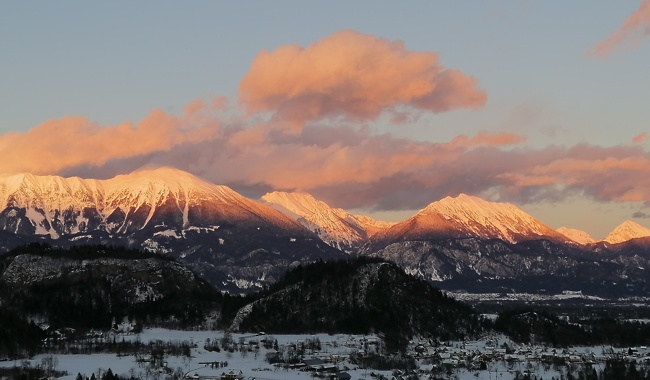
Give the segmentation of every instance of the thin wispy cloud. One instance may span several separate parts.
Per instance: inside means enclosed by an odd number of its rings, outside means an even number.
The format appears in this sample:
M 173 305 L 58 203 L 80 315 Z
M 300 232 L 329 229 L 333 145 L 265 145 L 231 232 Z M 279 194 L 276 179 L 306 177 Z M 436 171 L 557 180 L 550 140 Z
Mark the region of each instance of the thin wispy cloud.
M 639 8 L 624 21 L 621 27 L 613 32 L 605 39 L 592 48 L 588 53 L 592 56 L 598 58 L 607 58 L 612 54 L 618 51 L 632 49 L 636 47 L 646 38 L 650 35 L 650 0 L 642 0 Z
M 635 144 L 640 144 L 644 143 L 647 139 L 648 135 L 647 132 L 643 132 L 636 135 L 632 138 L 632 143 Z

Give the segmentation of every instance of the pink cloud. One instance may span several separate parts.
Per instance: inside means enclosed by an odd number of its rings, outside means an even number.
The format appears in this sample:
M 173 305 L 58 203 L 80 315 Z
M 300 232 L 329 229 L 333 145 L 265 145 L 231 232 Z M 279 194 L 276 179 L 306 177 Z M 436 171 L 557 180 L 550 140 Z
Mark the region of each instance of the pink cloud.
M 488 194 L 506 201 L 524 203 L 563 199 L 569 195 L 582 194 L 596 200 L 650 203 L 650 154 L 640 144 L 604 147 L 582 144 L 571 147 L 532 148 L 522 144 L 526 137 L 512 133 L 480 131 L 473 135 L 459 135 L 444 143 L 435 143 L 374 133 L 372 129 L 341 125 L 326 125 L 314 123 L 288 133 L 273 121 L 258 123 L 235 116 L 232 121 L 210 110 L 212 102 L 191 102 L 181 118 L 156 109 L 138 123 L 127 122 L 105 128 L 82 117 L 69 117 L 48 121 L 26 132 L 0 135 L 0 150 L 6 158 L 0 162 L 0 172 L 32 172 L 38 174 L 61 174 L 105 178 L 149 165 L 178 167 L 220 184 L 247 191 L 246 195 L 254 197 L 268 190 L 308 191 L 337 207 L 356 208 L 364 207 L 391 210 L 420 208 L 434 200 L 463 192 L 478 195 Z
M 0 162 L 0 172 L 26 171 L 43 174 L 59 173 L 104 178 L 131 171 L 146 165 L 171 166 L 192 172 L 216 183 L 248 191 L 246 195 L 254 197 L 270 190 L 308 191 L 337 207 L 355 208 L 400 209 L 420 208 L 434 200 L 463 192 L 477 195 L 490 194 L 504 200 L 519 203 L 560 200 L 569 195 L 582 194 L 597 200 L 650 203 L 650 154 L 639 145 L 604 147 L 583 144 L 570 147 L 531 148 L 521 144 L 525 137 L 509 133 L 480 132 L 472 136 L 459 135 L 446 143 L 432 143 L 373 133 L 371 129 L 340 126 L 308 126 L 296 133 L 286 134 L 263 123 L 251 125 L 207 118 L 178 118 L 158 110 L 139 122 L 102 127 L 78 116 L 48 121 L 25 133 L 13 133 L 0 136 L 0 150 L 9 158 Z
M 490 133 L 486 131 L 479 131 L 476 135 L 469 137 L 463 134 L 456 137 L 449 143 L 452 146 L 456 146 L 473 147 L 481 145 L 504 146 L 515 145 L 526 141 L 526 137 L 512 133 Z
M 250 112 L 271 112 L 278 118 L 300 128 L 305 122 L 327 118 L 339 118 L 360 121 L 376 119 L 382 112 L 405 106 L 422 111 L 443 112 L 458 108 L 477 108 L 486 104 L 487 94 L 477 88 L 476 80 L 456 70 L 447 69 L 439 64 L 437 54 L 430 52 L 419 52 L 407 50 L 401 41 L 393 41 L 349 30 L 344 30 L 326 37 L 304 48 L 295 45 L 283 46 L 271 52 L 263 51 L 255 58 L 249 71 L 240 83 L 240 102 Z
M 102 178 L 125 173 L 146 165 L 171 166 L 192 172 L 214 182 L 245 190 L 253 197 L 267 190 L 308 191 L 337 207 L 354 208 L 365 207 L 390 210 L 421 208 L 435 199 L 463 192 L 476 195 L 495 194 L 503 200 L 520 203 L 560 200 L 569 195 L 582 194 L 597 200 L 650 203 L 650 154 L 640 145 L 605 147 L 582 144 L 571 147 L 552 146 L 536 149 L 525 145 L 526 137 L 515 133 L 480 131 L 472 135 L 460 135 L 443 144 L 379 134 L 361 123 L 384 115 L 396 122 L 408 122 L 422 111 L 443 112 L 456 108 L 476 108 L 485 104 L 486 94 L 476 88 L 475 80 L 458 71 L 439 66 L 436 53 L 407 51 L 402 43 L 350 31 L 341 31 L 305 48 L 288 46 L 259 54 L 241 84 L 241 102 L 255 118 L 245 117 L 230 109 L 226 98 L 191 101 L 179 117 L 156 109 L 138 123 L 126 122 L 112 126 L 101 126 L 82 117 L 68 117 L 48 121 L 28 131 L 0 135 L 0 172 L 31 172 L 37 174 L 63 174 Z M 639 145 L 648 138 L 645 131 L 631 140 Z M 534 112 L 525 111 L 519 124 L 535 118 Z M 265 115 L 257 117 L 260 111 L 274 114 L 268 121 Z M 292 123 L 297 128 L 285 129 L 286 123 Z
M 632 138 L 632 143 L 636 144 L 640 144 L 644 143 L 647 139 L 648 134 L 646 133 L 648 132 L 642 132 Z
M 203 123 L 200 128 L 192 128 L 187 121 L 168 114 L 161 110 L 154 110 L 137 124 L 125 122 L 118 125 L 103 127 L 82 117 L 72 116 L 47 121 L 26 132 L 16 132 L 0 135 L 0 149 L 5 157 L 12 157 L 0 161 L 0 172 L 28 172 L 36 174 L 52 174 L 75 166 L 84 165 L 99 166 L 113 160 L 143 155 L 158 151 L 166 151 L 179 144 L 200 141 L 211 136 L 216 130 L 217 124 Z M 195 103 L 189 106 L 191 113 L 198 110 Z
M 607 58 L 609 55 L 618 50 L 629 49 L 636 47 L 642 40 L 650 34 L 650 0 L 642 0 L 639 8 L 628 17 L 620 28 L 615 31 L 589 51 L 589 54 L 598 58 Z

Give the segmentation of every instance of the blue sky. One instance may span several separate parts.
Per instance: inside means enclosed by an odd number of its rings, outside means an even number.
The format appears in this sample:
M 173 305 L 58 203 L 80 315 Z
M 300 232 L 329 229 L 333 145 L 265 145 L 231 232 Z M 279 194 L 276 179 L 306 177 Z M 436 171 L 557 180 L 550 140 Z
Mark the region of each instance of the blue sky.
M 632 155 L 643 162 L 648 161 L 648 141 L 644 138 L 632 145 L 631 140 L 650 129 L 646 104 L 650 98 L 650 80 L 646 74 L 650 48 L 646 38 L 633 48 L 616 50 L 603 59 L 587 53 L 617 30 L 639 7 L 639 1 L 587 1 L 561 2 L 535 1 L 416 1 L 405 4 L 385 1 L 332 2 L 275 1 L 271 2 L 156 1 L 128 2 L 4 2 L 0 14 L 0 48 L 3 62 L 0 71 L 0 138 L 16 132 L 26 132 L 47 121 L 79 115 L 102 127 L 141 122 L 155 108 L 171 115 L 182 115 L 187 104 L 200 97 L 207 103 L 220 95 L 228 98 L 230 124 L 235 113 L 238 127 L 268 121 L 270 116 L 245 114 L 238 103 L 240 81 L 250 72 L 252 62 L 262 50 L 272 52 L 285 45 L 307 46 L 345 29 L 387 40 L 401 40 L 408 51 L 437 53 L 439 64 L 477 79 L 477 88 L 487 93 L 487 102 L 479 108 L 461 107 L 445 112 L 417 112 L 408 122 L 395 125 L 386 114 L 354 123 L 346 119 L 344 127 L 357 131 L 366 127 L 374 137 L 384 134 L 411 142 L 447 144 L 459 135 L 474 136 L 480 131 L 525 136 L 525 143 L 496 147 L 503 156 L 510 150 L 533 150 L 537 156 L 549 155 L 549 147 L 571 148 L 581 144 L 603 149 L 602 160 L 610 156 L 625 160 L 624 153 L 604 148 L 637 149 Z M 633 197 L 634 188 L 621 195 L 587 181 L 578 185 L 566 176 L 557 186 L 575 189 L 560 196 L 539 196 L 549 192 L 538 187 L 514 193 L 492 184 L 463 189 L 461 185 L 438 191 L 430 184 L 420 188 L 431 201 L 459 191 L 517 204 L 554 228 L 563 225 L 583 229 L 600 238 L 623 220 L 649 213 L 646 193 Z M 399 202 L 376 196 L 384 206 L 375 207 L 367 202 L 338 201 L 347 188 L 368 187 L 370 192 L 379 191 L 366 183 L 340 182 L 335 190 L 322 185 L 292 189 L 284 181 L 281 186 L 263 178 L 249 181 L 216 172 L 215 165 L 203 166 L 193 161 L 180 166 L 213 181 L 227 184 L 252 196 L 263 190 L 276 189 L 309 191 L 335 205 L 395 219 L 427 204 L 413 203 L 398 207 Z M 141 154 L 136 158 L 122 154 L 87 167 L 62 165 L 52 170 L 38 165 L 41 174 L 110 176 L 149 163 Z M 316 120 L 317 126 L 339 128 L 334 121 Z M 399 175 L 374 181 L 385 189 L 392 178 L 396 182 Z M 650 225 L 645 218 L 634 219 L 641 224 Z M 544 169 L 540 176 L 554 176 Z M 530 168 L 551 163 L 546 160 Z M 429 167 L 424 175 L 434 173 Z

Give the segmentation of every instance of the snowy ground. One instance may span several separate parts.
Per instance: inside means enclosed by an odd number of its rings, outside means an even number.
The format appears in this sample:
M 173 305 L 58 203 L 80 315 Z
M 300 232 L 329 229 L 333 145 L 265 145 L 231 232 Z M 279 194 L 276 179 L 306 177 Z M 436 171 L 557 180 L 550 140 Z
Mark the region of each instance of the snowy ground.
M 117 336 L 117 340 L 133 341 L 138 340 L 144 343 L 159 341 L 188 342 L 192 345 L 191 358 L 180 356 L 169 356 L 165 358 L 168 368 L 187 376 L 216 377 L 231 370 L 241 370 L 246 379 L 277 380 L 304 380 L 313 379 L 311 372 L 279 368 L 267 363 L 264 358 L 269 351 L 262 347 L 256 352 L 208 352 L 203 348 L 206 340 L 220 340 L 225 334 L 219 331 L 178 331 L 162 329 L 148 329 L 139 334 L 126 334 Z M 134 376 L 145 379 L 165 379 L 165 374 L 147 372 L 145 363 L 138 363 L 133 355 L 119 357 L 115 354 L 94 354 L 92 355 L 54 355 L 58 362 L 57 369 L 69 372 L 62 380 L 73 380 L 78 373 L 88 376 L 93 373 L 98 377 L 108 369 L 119 375 Z M 477 379 L 495 379 L 510 380 L 514 378 L 517 371 L 522 373 L 528 371 L 544 378 L 559 377 L 561 368 L 535 361 L 520 361 L 511 363 L 501 360 L 488 363 L 488 370 L 453 369 L 452 377 L 462 380 Z M 280 347 L 317 338 L 321 343 L 321 352 L 307 353 L 304 357 L 333 355 L 344 356 L 359 350 L 362 345 L 354 345 L 364 339 L 371 339 L 375 337 L 364 336 L 316 334 L 318 335 L 272 335 Z M 494 336 L 475 342 L 448 342 L 446 350 L 451 353 L 465 351 L 475 351 L 487 352 L 504 344 L 521 349 L 536 350 L 543 348 L 518 346 L 503 336 Z M 371 374 L 381 374 L 391 379 L 392 371 L 381 371 L 360 369 L 345 360 L 337 364 L 340 368 L 346 370 L 354 379 L 371 378 Z M 604 355 L 612 348 L 600 347 L 579 347 L 569 351 L 574 352 Z M 254 340 L 259 341 L 263 336 L 253 333 L 247 334 L 231 334 L 234 342 Z M 214 368 L 202 363 L 228 362 L 227 368 Z M 0 367 L 21 366 L 22 361 L 0 362 Z M 37 356 L 30 360 L 31 366 L 37 366 L 44 356 Z M 419 360 L 417 365 L 426 365 L 425 360 Z M 426 379 L 429 375 L 421 375 L 420 379 Z

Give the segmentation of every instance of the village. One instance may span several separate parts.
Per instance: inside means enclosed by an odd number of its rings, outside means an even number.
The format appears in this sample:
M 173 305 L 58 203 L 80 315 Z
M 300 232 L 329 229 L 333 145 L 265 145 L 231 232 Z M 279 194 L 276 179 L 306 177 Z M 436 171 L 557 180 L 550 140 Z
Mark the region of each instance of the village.
M 137 334 L 120 331 L 96 333 L 86 339 L 98 347 L 113 346 L 138 344 L 140 348 L 137 353 L 122 352 L 113 354 L 113 361 L 104 347 L 99 355 L 56 355 L 60 368 L 71 375 L 79 373 L 90 374 L 111 368 L 114 373 L 124 373 L 138 378 L 222 380 L 247 379 L 273 380 L 288 379 L 320 379 L 341 380 L 368 378 L 397 380 L 418 379 L 456 379 L 470 378 L 489 379 L 514 379 L 523 374 L 533 375 L 547 379 L 585 368 L 601 371 L 609 360 L 616 359 L 635 364 L 639 368 L 650 368 L 650 349 L 646 346 L 617 348 L 608 346 L 560 348 L 545 346 L 517 344 L 504 336 L 492 334 L 475 341 L 440 341 L 421 339 L 412 339 L 403 353 L 387 353 L 381 335 L 318 334 L 310 335 L 268 335 L 262 332 L 245 334 L 211 331 L 181 331 L 158 329 L 149 329 Z M 107 362 L 96 361 L 93 367 L 75 368 L 66 363 L 76 356 L 81 356 L 89 360 L 93 357 L 100 357 Z M 71 361 L 79 366 L 79 359 Z
M 310 335 L 273 335 L 262 333 L 233 333 L 226 331 L 187 331 L 160 329 L 146 329 L 135 334 L 129 325 L 122 325 L 106 332 L 90 332 L 80 339 L 73 339 L 74 331 L 70 329 L 54 331 L 44 344 L 51 352 L 18 362 L 0 360 L 0 367 L 8 367 L 12 365 L 37 366 L 42 362 L 55 363 L 59 370 L 68 373 L 62 379 L 75 379 L 77 374 L 89 379 L 93 373 L 98 380 L 109 369 L 128 378 L 161 379 L 229 380 L 246 379 L 272 380 L 289 379 L 314 379 L 344 380 L 374 378 L 380 380 L 451 379 L 517 379 L 524 375 L 548 379 L 583 369 L 601 371 L 609 360 L 622 360 L 639 368 L 650 369 L 650 350 L 647 346 L 631 347 L 615 347 L 607 346 L 560 348 L 550 346 L 517 344 L 503 335 L 491 334 L 474 341 L 442 341 L 423 339 L 412 339 L 403 353 L 387 353 L 381 335 L 316 334 Z

